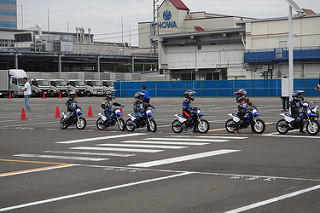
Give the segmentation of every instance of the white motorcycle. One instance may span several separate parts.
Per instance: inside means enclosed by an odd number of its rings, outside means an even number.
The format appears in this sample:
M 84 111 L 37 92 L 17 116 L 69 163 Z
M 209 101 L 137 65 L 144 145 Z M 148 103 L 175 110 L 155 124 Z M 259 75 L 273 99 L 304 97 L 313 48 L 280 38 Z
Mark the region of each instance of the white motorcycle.
M 117 122 L 119 127 L 120 131 L 124 131 L 126 128 L 125 122 L 122 116 L 123 116 L 122 109 L 123 106 L 119 107 L 121 108 L 116 109 L 110 114 L 111 120 L 108 121 L 107 118 L 104 113 L 99 113 L 100 118 L 97 119 L 96 124 L 97 128 L 100 130 L 102 130 L 104 127 L 106 122 L 110 122 L 108 124 L 108 126 L 114 126 Z
M 60 122 L 60 128 L 62 129 L 66 129 L 70 126 L 72 125 L 76 125 L 76 128 L 80 130 L 83 130 L 86 126 L 86 120 L 81 116 L 85 113 L 82 112 L 80 107 L 77 107 L 77 108 L 71 115 L 69 119 L 67 117 L 67 113 L 65 112 L 62 113 L 63 116 Z
M 133 113 L 127 115 L 131 118 L 126 121 L 126 127 L 129 132 L 131 132 L 135 130 L 135 128 L 142 128 L 146 126 L 148 126 L 149 127 L 151 132 L 156 132 L 157 128 L 157 125 L 155 120 L 154 119 L 154 115 L 149 106 L 148 109 L 144 112 L 146 113 L 142 113 L 142 117 L 139 118 L 141 119 L 137 119 L 136 115 Z M 150 106 L 153 108 L 154 110 L 154 106 Z

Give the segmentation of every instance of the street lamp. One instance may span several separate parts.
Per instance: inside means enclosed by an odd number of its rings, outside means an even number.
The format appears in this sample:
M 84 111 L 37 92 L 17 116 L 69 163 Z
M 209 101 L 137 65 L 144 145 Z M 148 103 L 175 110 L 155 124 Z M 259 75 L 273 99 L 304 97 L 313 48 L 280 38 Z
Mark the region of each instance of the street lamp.
M 289 55 L 289 85 L 288 83 L 289 89 L 289 98 L 290 102 L 292 100 L 293 86 L 293 80 L 294 76 L 293 67 L 293 30 L 292 11 L 292 7 L 296 12 L 301 13 L 303 13 L 303 10 L 292 0 L 286 0 L 289 5 L 289 14 L 288 18 L 289 26 L 289 37 L 288 41 Z

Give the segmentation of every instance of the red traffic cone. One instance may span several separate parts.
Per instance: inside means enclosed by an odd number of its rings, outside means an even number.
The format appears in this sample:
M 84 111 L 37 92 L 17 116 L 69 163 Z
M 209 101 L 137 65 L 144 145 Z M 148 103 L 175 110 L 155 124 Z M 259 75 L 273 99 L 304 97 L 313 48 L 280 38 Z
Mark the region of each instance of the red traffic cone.
M 94 117 L 92 113 L 91 105 L 90 107 L 89 105 L 89 109 L 87 117 Z
M 54 118 L 61 118 L 60 113 L 58 105 L 56 108 L 56 112 Z
M 62 95 L 60 91 L 59 98 L 62 98 Z
M 75 92 L 75 98 L 79 98 L 77 96 L 77 92 Z
M 28 120 L 26 117 L 25 111 L 23 107 L 22 110 L 20 121 L 21 120 Z
M 9 99 L 12 99 L 11 91 L 9 91 Z
M 43 99 L 47 98 L 45 96 L 45 92 L 43 92 Z

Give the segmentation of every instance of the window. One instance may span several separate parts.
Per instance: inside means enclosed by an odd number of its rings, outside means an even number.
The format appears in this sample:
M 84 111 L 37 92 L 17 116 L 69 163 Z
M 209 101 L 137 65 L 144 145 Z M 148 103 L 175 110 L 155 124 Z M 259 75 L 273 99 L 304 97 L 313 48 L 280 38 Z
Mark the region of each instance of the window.
M 213 80 L 212 75 L 212 73 L 206 73 L 206 77 L 205 80 Z
M 13 84 L 17 85 L 17 78 L 12 78 L 12 84 Z

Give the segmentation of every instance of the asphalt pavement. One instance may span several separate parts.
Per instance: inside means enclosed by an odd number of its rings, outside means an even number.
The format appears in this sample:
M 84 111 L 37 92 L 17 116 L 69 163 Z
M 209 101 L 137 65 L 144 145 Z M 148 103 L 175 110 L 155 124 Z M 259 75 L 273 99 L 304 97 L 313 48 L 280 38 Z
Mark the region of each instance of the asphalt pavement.
M 266 125 L 266 131 L 260 135 L 252 133 L 251 129 L 240 130 L 240 134 L 230 134 L 225 129 L 225 122 L 230 118 L 228 114 L 237 111 L 235 98 L 196 98 L 193 104 L 202 110 L 210 124 L 210 131 L 205 134 L 195 134 L 190 130 L 177 134 L 172 132 L 171 125 L 175 114 L 181 113 L 183 98 L 151 98 L 151 103 L 157 108 L 153 110 L 158 127 L 157 133 L 146 132 L 146 128 L 137 129 L 133 132 L 120 131 L 117 126 L 110 127 L 108 131 L 99 131 L 96 126 L 96 121 L 101 110 L 102 97 L 80 97 L 76 100 L 83 110 L 87 125 L 83 131 L 73 127 L 63 130 L 59 128 L 59 118 L 54 118 L 57 106 L 62 113 L 65 109 L 66 98 L 30 98 L 31 111 L 26 113 L 27 120 L 20 120 L 22 108 L 25 107 L 23 98 L 8 99 L 0 98 L 0 212 L 132 212 L 173 212 L 177 213 L 216 212 L 320 212 L 320 135 L 312 136 L 292 131 L 285 135 L 279 135 L 275 128 L 276 123 L 281 117 L 281 98 L 272 98 L 254 97 L 250 99 L 258 108 Z M 117 98 L 116 101 L 124 105 L 124 120 L 130 119 L 127 114 L 132 113 L 133 98 Z M 89 106 L 91 106 L 94 117 L 87 117 Z M 305 98 L 308 100 L 320 103 L 320 98 Z

